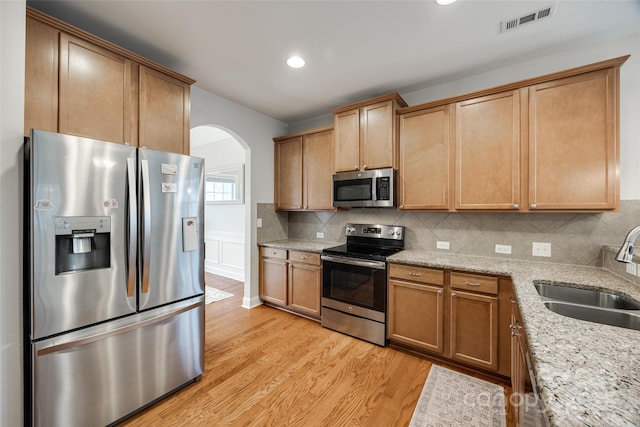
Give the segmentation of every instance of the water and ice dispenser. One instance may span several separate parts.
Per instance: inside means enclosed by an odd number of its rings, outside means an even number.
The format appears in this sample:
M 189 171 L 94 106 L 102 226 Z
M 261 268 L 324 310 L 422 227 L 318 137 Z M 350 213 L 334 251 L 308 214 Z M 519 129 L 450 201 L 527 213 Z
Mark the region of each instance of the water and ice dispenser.
M 55 275 L 82 270 L 109 268 L 111 262 L 110 249 L 111 227 L 111 218 L 107 216 L 98 217 L 55 217 L 56 240 L 55 261 Z

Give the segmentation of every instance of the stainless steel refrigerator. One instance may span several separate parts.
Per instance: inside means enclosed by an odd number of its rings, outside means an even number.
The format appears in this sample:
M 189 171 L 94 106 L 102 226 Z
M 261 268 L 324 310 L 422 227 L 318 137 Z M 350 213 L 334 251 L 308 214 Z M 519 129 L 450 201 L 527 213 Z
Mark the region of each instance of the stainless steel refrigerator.
M 102 426 L 110 424 L 199 378 L 203 372 L 204 320 L 203 159 L 43 131 L 33 130 L 25 143 L 25 267 L 24 276 L 25 374 L 25 423 L 40 426 Z

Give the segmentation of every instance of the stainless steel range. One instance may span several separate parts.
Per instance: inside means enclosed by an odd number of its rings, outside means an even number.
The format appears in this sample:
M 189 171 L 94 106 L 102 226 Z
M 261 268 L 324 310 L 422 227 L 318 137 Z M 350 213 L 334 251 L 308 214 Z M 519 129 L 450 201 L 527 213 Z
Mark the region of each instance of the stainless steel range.
M 404 249 L 404 227 L 374 224 L 347 224 L 345 228 L 347 243 L 343 245 L 326 249 L 322 251 L 323 270 L 322 312 L 321 316 L 322 326 L 383 346 L 386 345 L 387 266 L 386 258 Z

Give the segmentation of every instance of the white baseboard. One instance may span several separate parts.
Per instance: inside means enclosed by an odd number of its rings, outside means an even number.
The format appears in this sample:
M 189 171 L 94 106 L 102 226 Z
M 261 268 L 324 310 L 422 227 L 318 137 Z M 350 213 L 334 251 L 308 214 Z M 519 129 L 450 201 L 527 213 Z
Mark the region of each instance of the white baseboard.
M 262 300 L 258 297 L 260 296 L 255 296 L 251 298 L 249 298 L 245 296 L 246 297 L 243 297 L 242 307 L 247 309 L 251 309 L 256 307 L 260 305 L 262 305 Z
M 229 278 L 243 282 L 245 281 L 245 274 L 244 270 L 230 266 L 218 264 L 212 263 L 214 262 L 205 261 L 205 271 L 210 273 Z

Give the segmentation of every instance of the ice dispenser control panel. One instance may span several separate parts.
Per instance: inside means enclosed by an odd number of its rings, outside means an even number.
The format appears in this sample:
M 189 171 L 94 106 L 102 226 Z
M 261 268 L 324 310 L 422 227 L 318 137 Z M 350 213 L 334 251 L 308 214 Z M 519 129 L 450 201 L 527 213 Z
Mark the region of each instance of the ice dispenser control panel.
M 56 275 L 76 271 L 110 267 L 110 252 L 111 218 L 107 216 L 100 217 L 55 217 L 55 224 L 56 245 L 55 262 Z

